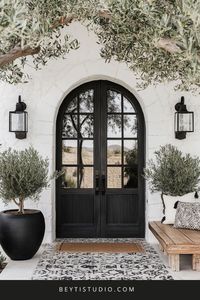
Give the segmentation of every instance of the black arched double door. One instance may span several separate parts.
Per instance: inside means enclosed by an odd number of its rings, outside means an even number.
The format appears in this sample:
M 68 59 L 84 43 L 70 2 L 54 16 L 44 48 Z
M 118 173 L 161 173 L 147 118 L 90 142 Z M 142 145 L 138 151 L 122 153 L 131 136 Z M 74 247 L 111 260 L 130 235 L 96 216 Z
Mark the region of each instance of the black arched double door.
M 144 165 L 144 149 L 145 133 L 143 113 L 138 102 L 134 96 L 124 88 L 108 81 L 94 81 L 82 85 L 71 92 L 64 100 L 60 108 L 57 118 L 56 156 L 58 170 L 64 169 L 64 175 L 57 180 L 56 195 L 56 237 L 144 237 L 145 220 L 144 181 L 142 174 Z

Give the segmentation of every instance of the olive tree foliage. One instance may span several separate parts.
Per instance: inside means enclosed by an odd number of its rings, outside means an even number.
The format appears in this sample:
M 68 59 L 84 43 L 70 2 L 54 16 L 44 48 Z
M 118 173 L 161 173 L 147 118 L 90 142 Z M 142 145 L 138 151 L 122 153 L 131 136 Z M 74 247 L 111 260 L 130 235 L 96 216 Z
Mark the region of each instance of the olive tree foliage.
M 78 40 L 67 33 L 63 35 L 62 28 L 69 25 L 74 20 L 79 20 L 90 19 L 90 15 L 96 15 L 98 9 L 98 1 L 90 0 L 31 0 L 0 0 L 0 79 L 12 83 L 23 82 L 27 80 L 27 75 L 24 71 L 24 66 L 27 62 L 26 56 L 33 55 L 33 60 L 31 66 L 37 69 L 46 64 L 50 58 L 64 57 L 71 50 L 76 49 L 80 46 Z M 21 58 L 17 62 L 14 59 Z
M 114 59 L 120 62 L 126 62 L 130 69 L 136 73 L 141 80 L 140 84 L 143 88 L 150 84 L 175 80 L 179 81 L 176 87 L 186 90 L 196 90 L 200 85 L 200 0 L 109 0 L 108 8 L 112 13 L 112 19 L 108 22 L 102 23 L 97 30 L 99 41 L 103 46 L 101 52 L 101 56 L 107 60 Z
M 29 147 L 30 148 L 21 151 L 8 149 L 0 153 L 0 198 L 6 203 L 13 201 L 19 208 L 19 213 L 24 213 L 24 201 L 29 198 L 30 199 L 35 200 L 39 199 L 39 196 L 43 189 L 47 187 L 49 182 L 48 177 L 48 171 L 49 163 L 47 158 L 45 159 L 41 157 L 35 148 Z
M 78 40 L 68 34 L 62 35 L 62 27 L 70 26 L 73 21 L 79 21 L 97 34 L 98 42 L 101 46 L 101 56 L 108 62 L 112 59 L 126 63 L 133 72 L 138 76 L 141 88 L 153 84 L 174 80 L 178 81 L 177 87 L 186 90 L 197 90 L 200 85 L 200 0 L 194 0 L 68 0 L 0 0 L 0 79 L 13 83 L 23 82 L 26 78 L 24 71 L 24 66 L 27 62 L 26 57 L 31 54 L 33 58 L 32 66 L 37 69 L 47 63 L 50 58 L 65 57 L 68 52 L 79 47 Z
M 146 169 L 144 171 L 145 177 L 149 183 L 152 192 L 158 191 L 164 194 L 175 196 L 179 196 L 195 191 L 199 190 L 200 176 L 200 159 L 197 157 L 193 157 L 189 154 L 184 154 L 174 146 L 168 144 L 164 146 L 161 146 L 159 150 L 155 152 L 155 158 L 148 161 Z

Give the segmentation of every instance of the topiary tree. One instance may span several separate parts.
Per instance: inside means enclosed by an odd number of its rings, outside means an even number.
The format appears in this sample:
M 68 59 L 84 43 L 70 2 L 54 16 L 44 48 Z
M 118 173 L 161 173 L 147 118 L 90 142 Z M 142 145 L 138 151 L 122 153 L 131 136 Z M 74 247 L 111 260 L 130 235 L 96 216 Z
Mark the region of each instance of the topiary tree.
M 13 150 L 9 149 L 0 153 L 0 196 L 6 204 L 12 201 L 19 207 L 18 214 L 24 214 L 24 201 L 27 199 L 37 200 L 42 190 L 48 186 L 48 171 L 49 163 L 47 158 L 43 159 L 35 149 L 31 147 L 22 151 Z
M 174 146 L 168 144 L 159 148 L 161 149 L 155 152 L 155 160 L 152 159 L 147 163 L 147 167 L 144 171 L 145 177 L 150 184 L 150 188 L 152 192 L 158 191 L 164 194 L 175 196 L 180 196 L 185 194 L 191 192 L 195 191 L 199 189 L 200 175 L 200 158 L 194 158 L 189 154 L 184 154 Z

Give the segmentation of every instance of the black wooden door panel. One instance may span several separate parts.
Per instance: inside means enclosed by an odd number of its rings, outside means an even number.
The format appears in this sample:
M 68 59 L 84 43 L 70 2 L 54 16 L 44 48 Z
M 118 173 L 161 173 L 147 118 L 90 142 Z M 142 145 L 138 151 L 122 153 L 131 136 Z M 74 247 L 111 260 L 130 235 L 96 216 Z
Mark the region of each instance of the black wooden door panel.
M 90 224 L 90 225 L 94 224 L 95 220 L 94 219 L 94 195 L 84 194 L 86 195 L 79 195 L 79 197 L 76 196 L 78 195 L 73 194 L 69 194 L 67 195 L 68 196 L 64 195 L 61 197 L 62 217 L 62 223 L 65 224 Z M 79 208 L 78 210 L 76 209 Z
M 136 195 L 135 200 L 133 195 L 126 195 L 120 194 L 118 195 L 107 195 L 106 198 L 106 224 L 114 224 L 118 225 L 123 224 L 130 224 L 137 223 L 138 221 L 138 200 Z
M 57 182 L 56 205 L 56 227 L 57 237 L 143 237 L 145 225 L 144 214 L 144 181 L 142 174 L 144 163 L 144 118 L 140 107 L 136 99 L 127 90 L 120 86 L 106 81 L 94 81 L 78 87 L 66 97 L 60 108 L 57 119 L 57 169 L 62 169 L 66 172 Z

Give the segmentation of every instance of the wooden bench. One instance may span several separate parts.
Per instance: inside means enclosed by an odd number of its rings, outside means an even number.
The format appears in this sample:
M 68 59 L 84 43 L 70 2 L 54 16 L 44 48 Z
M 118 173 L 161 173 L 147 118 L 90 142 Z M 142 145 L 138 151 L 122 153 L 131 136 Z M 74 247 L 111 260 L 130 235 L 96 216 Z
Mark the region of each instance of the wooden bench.
M 180 271 L 180 254 L 192 254 L 192 269 L 200 272 L 200 231 L 195 230 L 181 229 L 176 229 L 172 225 L 160 224 L 162 223 L 157 221 L 149 222 L 149 228 L 152 232 L 160 244 L 161 250 L 168 254 L 169 264 L 173 271 Z

